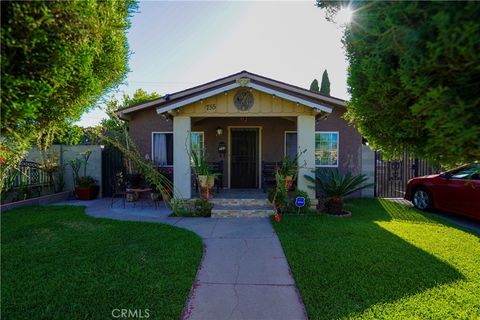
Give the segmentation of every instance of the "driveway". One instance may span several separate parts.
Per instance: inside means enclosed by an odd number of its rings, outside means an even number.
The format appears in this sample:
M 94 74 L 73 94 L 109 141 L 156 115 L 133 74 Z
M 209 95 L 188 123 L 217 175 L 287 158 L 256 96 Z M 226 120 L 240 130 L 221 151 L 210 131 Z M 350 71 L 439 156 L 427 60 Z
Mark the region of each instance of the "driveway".
M 92 201 L 67 201 L 59 204 L 87 206 L 86 213 L 95 217 L 134 221 L 160 222 L 191 230 L 203 238 L 204 248 L 204 256 L 182 317 L 184 319 L 200 319 L 204 320 L 227 319 L 286 319 L 290 320 L 307 318 L 305 309 L 293 278 L 283 250 L 268 218 L 222 218 L 218 219 L 206 218 L 184 218 L 168 217 L 170 210 L 166 208 L 154 210 L 150 208 L 116 207 L 110 208 L 108 198 Z

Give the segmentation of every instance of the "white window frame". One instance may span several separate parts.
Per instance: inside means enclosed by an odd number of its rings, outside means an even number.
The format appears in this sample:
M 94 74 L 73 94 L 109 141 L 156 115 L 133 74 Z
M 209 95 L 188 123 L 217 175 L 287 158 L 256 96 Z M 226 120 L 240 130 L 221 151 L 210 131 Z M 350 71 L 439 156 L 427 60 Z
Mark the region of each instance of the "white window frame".
M 318 167 L 331 168 L 338 168 L 339 161 L 340 157 L 339 149 L 340 141 L 340 135 L 338 131 L 315 131 L 315 136 L 317 133 L 322 134 L 329 134 L 336 133 L 338 138 L 337 145 L 337 161 L 336 165 L 317 165 L 316 162 L 316 157 L 315 160 L 315 167 L 320 168 Z M 316 147 L 316 142 L 315 144 L 315 149 Z M 316 151 L 317 150 L 313 151 L 316 152 Z
M 173 131 L 152 131 L 151 134 L 151 158 L 153 162 L 154 160 L 154 152 L 153 148 L 154 148 L 153 142 L 154 138 L 154 134 L 172 134 L 173 136 Z M 160 167 L 173 167 L 174 163 L 171 165 L 164 165 Z M 172 147 L 175 148 L 175 146 Z
M 205 152 L 205 135 L 204 131 L 191 131 L 191 135 L 196 134 L 202 134 L 203 138 L 203 144 L 202 148 Z
M 154 149 L 153 140 L 154 134 L 173 134 L 173 131 L 155 131 L 151 132 L 151 156 L 152 162 L 154 157 L 154 152 L 153 147 Z M 191 134 L 198 133 L 196 134 L 201 133 L 203 136 L 203 150 L 205 147 L 205 135 L 204 131 L 192 131 Z M 161 167 L 172 167 L 174 166 L 174 162 L 172 165 L 165 165 Z M 175 148 L 175 145 L 172 147 Z
M 286 144 L 287 140 L 286 138 L 288 133 L 297 133 L 297 138 L 298 136 L 298 132 L 296 131 L 290 131 L 286 130 L 288 131 L 284 131 L 284 157 L 286 157 L 287 156 L 286 151 L 287 153 L 287 148 Z M 297 149 L 298 147 L 298 142 L 297 144 Z

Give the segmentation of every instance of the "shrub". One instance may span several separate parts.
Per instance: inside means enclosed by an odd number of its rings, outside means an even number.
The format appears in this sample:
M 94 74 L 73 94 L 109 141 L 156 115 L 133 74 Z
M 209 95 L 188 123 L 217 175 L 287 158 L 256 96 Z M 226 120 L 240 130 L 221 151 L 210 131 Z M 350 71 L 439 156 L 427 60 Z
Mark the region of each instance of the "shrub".
M 272 204 L 275 197 L 275 207 L 277 208 L 278 213 L 283 214 L 308 214 L 311 203 L 311 200 L 307 192 L 297 189 L 291 192 L 278 192 L 276 196 L 275 195 L 277 189 L 273 188 L 268 190 L 268 199 Z M 296 208 L 295 201 L 296 197 L 305 197 L 305 206 L 300 208 Z
M 195 200 L 194 205 L 194 216 L 201 217 L 210 217 L 211 215 L 211 211 L 213 207 L 213 204 L 209 203 L 206 199 L 202 197 L 202 198 Z
M 190 206 L 190 202 L 186 199 L 172 199 L 170 203 L 172 207 L 173 212 L 173 216 L 193 216 L 192 210 L 191 210 Z
M 343 198 L 348 195 L 365 188 L 372 186 L 372 183 L 365 183 L 369 178 L 365 175 L 353 175 L 349 172 L 342 176 L 336 168 L 332 170 L 325 170 L 316 172 L 316 177 L 315 179 L 305 174 L 306 179 L 314 183 L 314 184 L 318 182 L 319 189 L 325 194 L 325 208 L 328 213 L 339 215 L 343 213 Z
M 311 204 L 311 200 L 307 192 L 299 189 L 296 189 L 293 194 L 292 199 L 293 197 L 293 200 L 291 204 L 291 213 L 295 213 L 306 214 L 309 212 Z M 295 205 L 295 201 L 296 197 L 304 197 L 305 199 L 305 204 L 302 208 L 297 208 Z

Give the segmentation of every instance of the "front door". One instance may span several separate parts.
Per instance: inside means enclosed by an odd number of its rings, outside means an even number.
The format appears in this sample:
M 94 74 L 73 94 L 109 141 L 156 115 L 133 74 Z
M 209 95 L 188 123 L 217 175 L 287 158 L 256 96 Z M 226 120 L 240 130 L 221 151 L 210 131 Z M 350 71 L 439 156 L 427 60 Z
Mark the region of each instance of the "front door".
M 231 128 L 231 137 L 230 141 L 231 145 L 231 167 L 230 171 L 231 177 L 231 188 L 258 188 L 258 170 L 259 166 L 258 159 L 259 140 L 258 137 L 258 129 L 254 128 Z

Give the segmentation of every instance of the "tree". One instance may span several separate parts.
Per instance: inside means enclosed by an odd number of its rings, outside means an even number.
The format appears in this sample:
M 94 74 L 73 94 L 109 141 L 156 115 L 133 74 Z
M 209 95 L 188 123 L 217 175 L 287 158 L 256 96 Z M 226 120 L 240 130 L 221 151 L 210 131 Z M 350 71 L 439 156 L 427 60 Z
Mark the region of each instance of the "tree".
M 138 88 L 131 97 L 128 95 L 124 93 L 123 96 L 123 101 L 121 105 L 120 104 L 119 109 L 122 109 L 135 105 L 152 100 L 157 99 L 161 97 L 161 95 L 156 92 L 153 92 L 149 93 L 144 90 L 140 88 Z
M 355 125 L 372 146 L 390 156 L 398 156 L 405 150 L 418 156 L 450 166 L 480 159 L 480 83 L 480 25 L 478 21 L 480 6 L 474 2 L 367 2 L 355 1 L 350 5 L 354 8 L 353 23 L 346 29 L 343 40 L 349 62 L 348 81 L 351 100 L 348 104 L 346 118 Z M 332 17 L 342 5 L 347 5 L 351 2 L 338 2 L 318 1 L 317 6 L 327 9 L 328 18 Z
M 118 117 L 113 118 L 112 115 L 115 111 L 124 109 L 128 107 L 159 98 L 162 96 L 156 92 L 149 93 L 144 90 L 140 88 L 134 92 L 132 96 L 125 93 L 122 94 L 122 101 L 117 100 L 113 95 L 106 103 L 106 111 L 110 118 L 101 120 L 101 127 L 107 132 L 118 131 L 122 131 L 128 128 L 128 123 L 125 122 L 116 118 Z
M 317 92 L 319 92 L 319 87 L 318 80 L 316 79 L 314 79 L 311 84 L 310 87 L 310 91 Z
M 116 86 L 125 78 L 129 53 L 126 32 L 130 25 L 130 16 L 137 6 L 135 0 L 103 1 L 30 1 L 20 2 L 2 1 L 1 6 L 2 11 L 1 32 L 1 51 L 2 93 L 1 100 L 2 108 L 1 135 L 10 134 L 20 131 L 36 131 L 39 144 L 47 146 L 53 141 L 56 131 L 67 122 L 78 120 L 82 113 L 93 107 L 99 97 Z
M 323 95 L 330 96 L 330 83 L 327 70 L 324 70 L 322 77 L 322 79 L 320 91 Z

